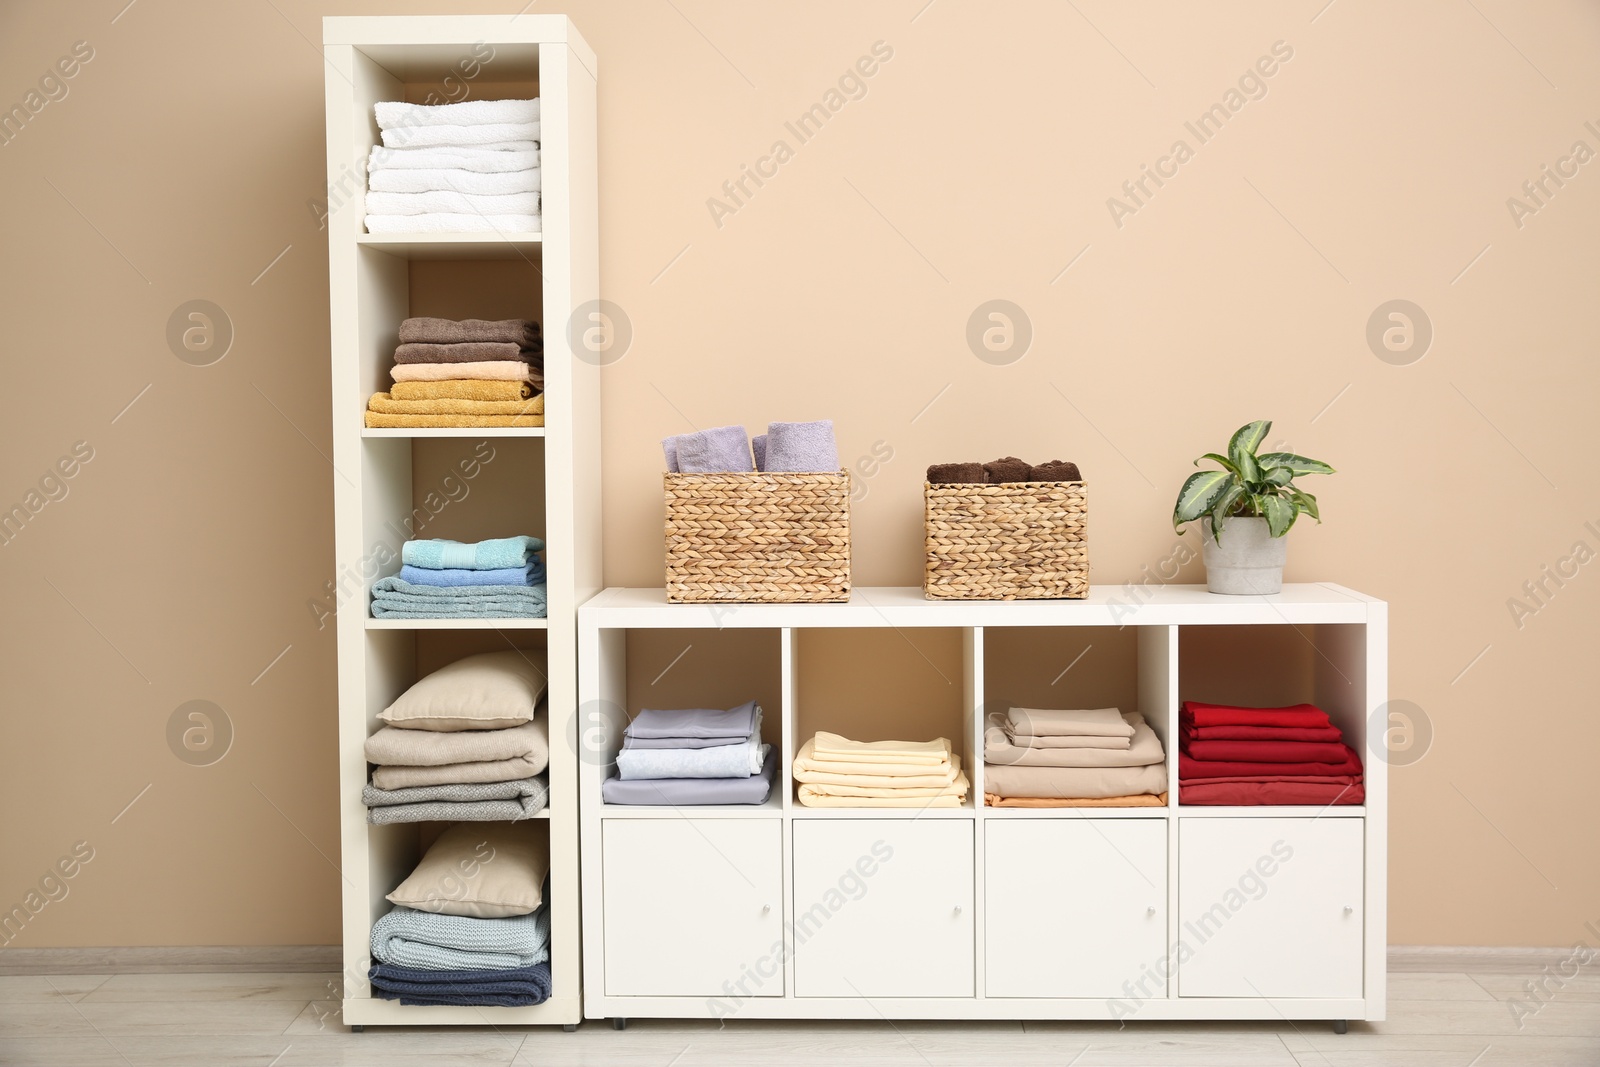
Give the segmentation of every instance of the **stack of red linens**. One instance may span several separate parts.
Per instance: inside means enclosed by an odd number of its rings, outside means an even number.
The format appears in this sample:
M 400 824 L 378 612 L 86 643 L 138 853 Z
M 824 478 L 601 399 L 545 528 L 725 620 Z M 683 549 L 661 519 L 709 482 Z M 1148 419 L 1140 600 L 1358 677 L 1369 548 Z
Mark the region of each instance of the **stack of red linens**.
M 1180 805 L 1358 805 L 1364 803 L 1363 768 L 1359 755 L 1344 742 L 1340 729 L 1332 724 L 1326 712 L 1310 704 L 1270 708 L 1248 708 L 1184 701 L 1180 715 L 1179 800 Z

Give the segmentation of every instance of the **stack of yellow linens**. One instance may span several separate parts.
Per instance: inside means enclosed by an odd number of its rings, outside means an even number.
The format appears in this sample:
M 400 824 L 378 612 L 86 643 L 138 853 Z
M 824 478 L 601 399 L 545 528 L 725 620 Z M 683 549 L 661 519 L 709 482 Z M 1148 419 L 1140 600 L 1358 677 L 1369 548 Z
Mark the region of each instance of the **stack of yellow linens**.
M 824 730 L 805 742 L 795 760 L 792 774 L 800 784 L 798 799 L 802 805 L 818 807 L 961 807 L 970 786 L 946 737 L 924 742 L 890 741 L 858 742 Z
M 419 317 L 406 319 L 400 326 L 390 391 L 375 393 L 369 400 L 364 423 L 369 427 L 534 427 L 544 425 L 543 358 L 539 323 L 529 320 L 452 320 Z

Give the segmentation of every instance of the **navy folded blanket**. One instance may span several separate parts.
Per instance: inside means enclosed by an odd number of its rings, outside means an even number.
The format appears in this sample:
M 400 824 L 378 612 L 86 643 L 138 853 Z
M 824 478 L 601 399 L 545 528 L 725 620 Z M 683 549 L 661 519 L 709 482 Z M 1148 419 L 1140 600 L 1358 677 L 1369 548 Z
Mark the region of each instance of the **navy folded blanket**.
M 541 963 L 523 969 L 434 971 L 380 963 L 373 966 L 369 974 L 374 994 L 383 999 L 398 999 L 403 1005 L 441 1005 L 527 1007 L 544 1003 L 551 995 L 552 981 L 549 963 Z

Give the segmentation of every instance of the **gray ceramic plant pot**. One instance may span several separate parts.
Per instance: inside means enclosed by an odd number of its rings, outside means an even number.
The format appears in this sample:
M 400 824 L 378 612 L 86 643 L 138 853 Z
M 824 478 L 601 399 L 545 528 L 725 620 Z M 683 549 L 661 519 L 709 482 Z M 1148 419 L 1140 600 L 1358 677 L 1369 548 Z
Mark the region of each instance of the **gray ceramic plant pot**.
M 1232 517 L 1223 524 L 1221 543 L 1213 538 L 1209 521 L 1202 520 L 1203 554 L 1209 591 L 1216 594 L 1253 595 L 1279 593 L 1282 587 L 1282 575 L 1287 553 L 1287 537 L 1270 537 L 1266 519 L 1253 517 Z

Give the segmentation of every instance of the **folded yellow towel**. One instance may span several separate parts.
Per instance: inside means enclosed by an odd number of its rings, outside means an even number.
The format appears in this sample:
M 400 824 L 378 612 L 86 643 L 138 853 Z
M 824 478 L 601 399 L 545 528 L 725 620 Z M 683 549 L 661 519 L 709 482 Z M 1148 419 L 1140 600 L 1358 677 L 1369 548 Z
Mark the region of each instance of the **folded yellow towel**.
M 922 742 L 890 741 L 860 742 L 826 731 L 820 731 L 814 736 L 812 748 L 816 758 L 833 762 L 846 762 L 880 764 L 904 764 L 914 766 L 942 766 L 950 761 L 951 743 L 943 738 Z
M 476 415 L 480 416 L 499 415 L 543 415 L 545 399 L 543 394 L 527 399 L 486 401 L 450 398 L 411 400 L 396 399 L 388 393 L 378 392 L 369 399 L 368 411 L 412 415 Z
M 506 380 L 461 379 L 437 381 L 403 381 L 394 383 L 389 392 L 392 399 L 409 401 L 438 399 L 454 399 L 484 401 L 516 401 L 532 397 L 534 391 L 531 383 Z
M 473 415 L 451 414 L 396 414 L 369 410 L 365 414 L 365 425 L 370 428 L 480 428 L 503 427 L 544 427 L 544 415 Z
M 952 757 L 951 743 L 942 737 L 929 744 L 937 745 L 943 762 L 933 765 L 912 765 L 888 763 L 845 762 L 817 758 L 815 753 L 816 737 L 806 741 L 794 760 L 793 773 L 796 780 L 809 783 L 830 783 L 842 785 L 897 786 L 906 788 L 943 787 L 956 779 L 959 769 Z
M 797 799 L 803 806 L 813 807 L 865 808 L 872 807 L 899 808 L 953 808 L 962 806 L 969 788 L 969 783 L 964 774 L 958 773 L 954 781 L 935 796 L 913 795 L 919 791 L 895 788 L 872 790 L 860 788 L 844 792 L 840 788 L 824 784 L 805 783 L 798 788 Z
M 476 379 L 481 380 L 542 380 L 542 371 L 522 361 L 503 360 L 439 364 L 433 363 L 395 364 L 390 371 L 393 381 L 427 381 Z

